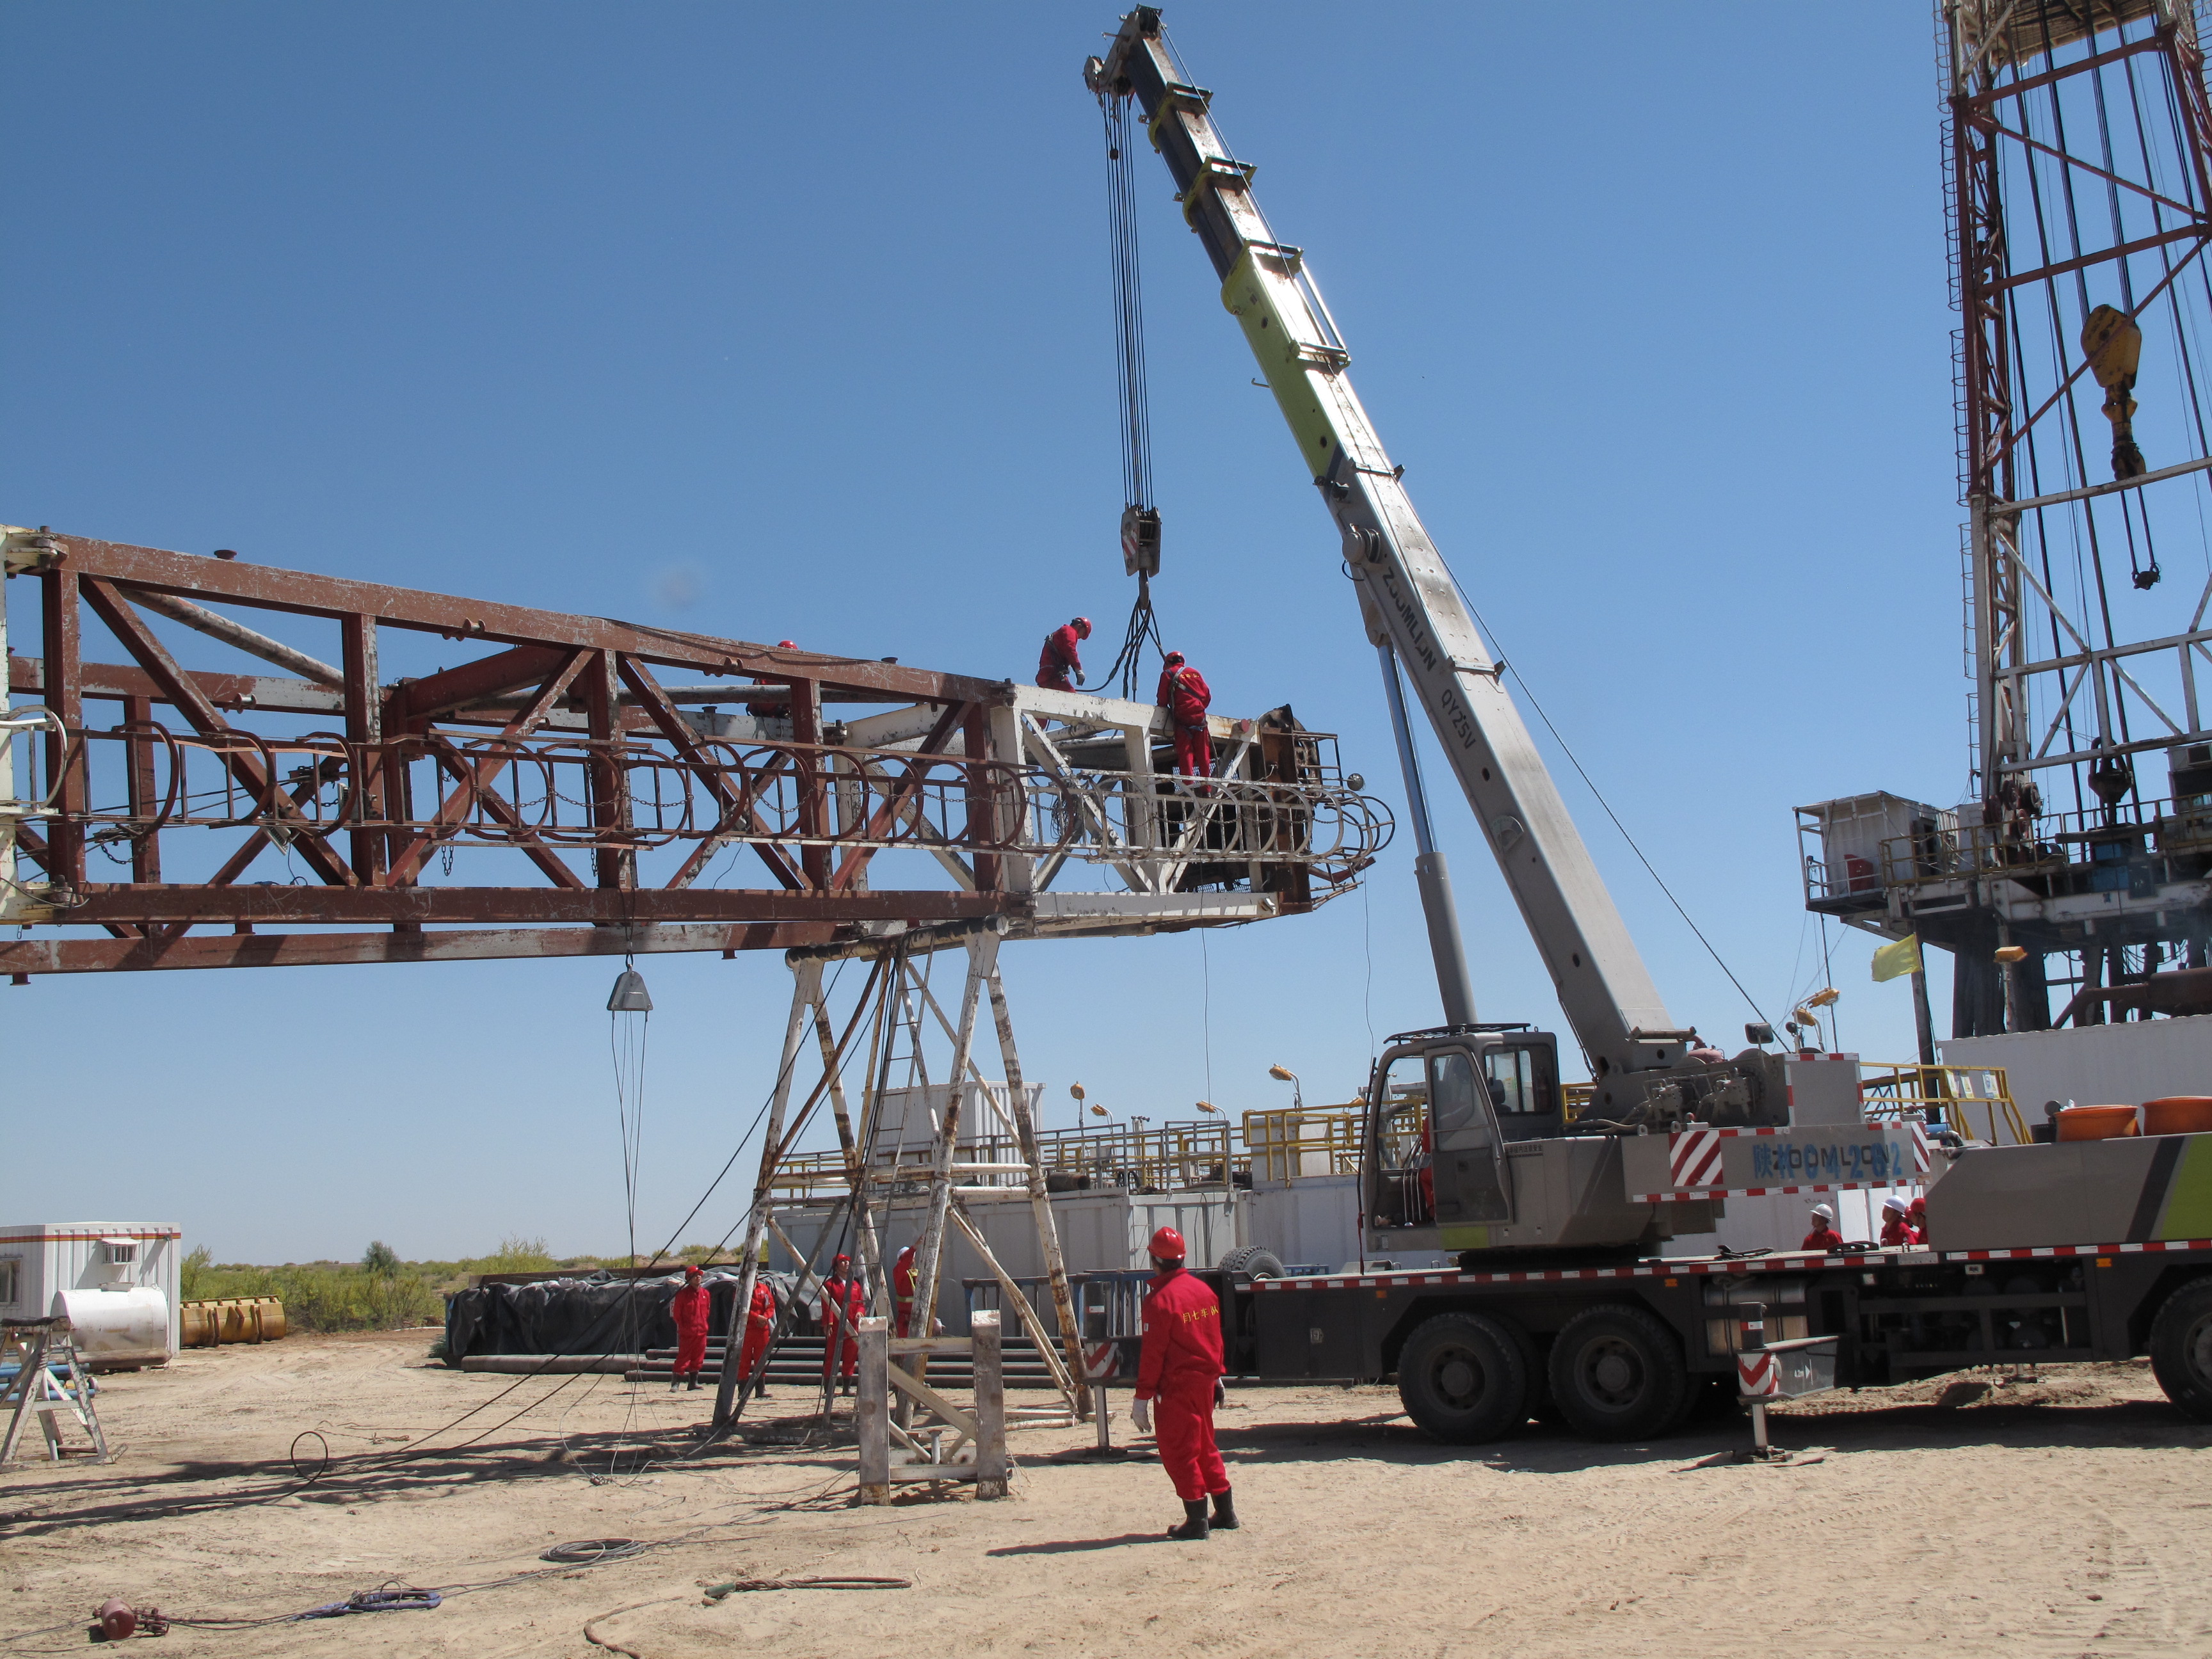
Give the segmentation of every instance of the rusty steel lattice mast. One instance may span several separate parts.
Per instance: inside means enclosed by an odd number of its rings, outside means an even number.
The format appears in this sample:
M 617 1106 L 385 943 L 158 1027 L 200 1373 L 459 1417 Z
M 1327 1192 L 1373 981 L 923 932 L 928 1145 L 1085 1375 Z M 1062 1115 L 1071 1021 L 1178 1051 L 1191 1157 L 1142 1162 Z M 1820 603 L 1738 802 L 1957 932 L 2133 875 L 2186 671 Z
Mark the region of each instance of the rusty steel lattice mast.
M 58 534 L 0 529 L 4 572 L 38 591 L 40 653 L 16 652 L 0 586 L 0 922 L 108 937 L 34 937 L 0 945 L 0 968 L 21 981 L 38 973 L 783 948 L 795 988 L 747 1230 L 738 1310 L 749 1307 L 779 1172 L 824 1099 L 837 1127 L 860 1246 L 880 1305 L 887 1291 L 876 1224 L 900 1194 L 923 1202 L 917 1300 L 927 1322 L 956 1228 L 991 1264 L 1073 1410 L 1082 1410 L 1079 1336 L 997 957 L 1001 939 L 1130 933 L 1249 921 L 1310 909 L 1350 887 L 1389 837 L 1388 813 L 1338 778 L 1332 738 L 1301 728 L 1286 707 L 1255 720 L 1212 720 L 1221 757 L 1210 778 L 1176 778 L 1155 764 L 1167 712 L 1146 704 L 474 601 Z M 924 1162 L 874 1158 L 896 1004 L 936 1006 L 910 964 L 943 950 L 968 960 L 943 1105 L 923 1104 Z M 1052 1297 L 1048 1324 L 993 1256 L 967 1206 L 994 1199 L 1025 1203 Z M 396 633 L 458 641 L 469 659 L 413 678 L 381 675 L 380 649 Z M 835 956 L 872 959 L 861 1008 L 835 1038 L 821 964 Z M 171 646 L 179 628 L 287 671 L 283 676 L 187 667 Z M 240 622 L 238 608 L 337 631 L 335 663 Z M 454 854 L 528 868 L 532 886 L 455 879 Z M 962 1105 L 974 1090 L 1012 1152 L 979 1158 Z M 842 1079 L 868 1012 L 875 1017 L 857 1125 Z M 982 1007 L 996 1030 L 1004 1081 L 992 1085 L 970 1057 Z M 797 1060 L 811 1032 L 822 1070 L 789 1116 Z M 722 885 L 727 862 L 744 856 L 767 874 L 765 885 Z M 88 659 L 87 613 L 127 661 Z M 731 1420 L 737 1368 L 726 1364 L 716 1419 Z M 1063 884 L 1085 866 L 1107 878 L 1109 891 Z M 112 726 L 88 717 L 100 702 L 121 705 Z M 289 880 L 247 879 L 283 862 Z
M 1960 1036 L 2047 1026 L 2054 981 L 2085 998 L 2190 950 L 2202 968 L 2207 922 L 2202 867 L 2177 805 L 2193 792 L 2187 750 L 2212 736 L 2195 689 L 2212 589 L 2159 601 L 2158 532 L 2172 544 L 2192 528 L 2212 452 L 2191 346 L 2212 316 L 2204 254 L 2212 236 L 2212 125 L 2196 13 L 2189 0 L 1945 0 L 1953 251 L 1960 314 L 1961 478 L 1966 504 L 1974 786 L 1982 821 L 1954 832 L 1969 870 L 1996 873 L 1954 919 L 1929 892 L 1929 937 L 1954 944 L 1954 1031 Z M 2168 751 L 2168 788 L 2139 786 L 2135 756 Z M 2138 351 L 2153 462 L 2136 446 Z M 2108 362 L 2100 341 L 2121 334 L 2125 361 Z M 1995 957 L 2004 945 L 2027 951 L 2008 971 Z M 2051 972 L 2051 956 L 2071 957 L 2075 971 Z M 2107 571 L 2125 551 L 2130 581 Z
M 1936 0 L 1947 118 L 1946 167 L 1955 304 L 1971 738 L 1964 805 L 1870 794 L 1801 808 L 1801 831 L 1820 841 L 1805 864 L 1808 906 L 1894 939 L 1911 935 L 1954 952 L 1954 1036 L 2103 1022 L 2110 1012 L 2212 1012 L 2212 721 L 2197 683 L 2212 654 L 2212 549 L 2203 528 L 2212 498 L 2212 364 L 2199 361 L 2212 336 L 2212 110 L 2194 0 Z M 1932 1020 L 1922 1003 L 1923 1054 L 1932 1060 Z
M 9 654 L 9 689 L 44 704 L 9 714 L 15 782 L 2 786 L 0 918 L 41 931 L 0 947 L 0 972 L 35 973 L 830 945 L 997 918 L 1018 939 L 1243 922 L 1307 909 L 1349 885 L 1389 836 L 1388 815 L 1336 778 L 1332 740 L 1277 715 L 1213 723 L 1224 758 L 1212 783 L 1160 775 L 1152 755 L 1164 714 L 1149 705 L 416 592 L 62 535 L 10 531 L 3 543 L 10 586 L 37 588 L 42 654 Z M 378 657 L 397 633 L 459 641 L 469 659 L 416 678 L 381 678 Z M 179 626 L 292 671 L 283 676 L 188 668 L 166 638 Z M 217 605 L 335 630 L 333 662 L 251 629 Z M 454 854 L 506 860 L 498 884 L 452 875 Z M 87 622 L 106 628 L 123 662 L 89 659 Z M 1071 871 L 1105 872 L 1119 891 L 1071 890 Z M 741 856 L 758 885 L 724 884 Z M 46 937 L 46 928 L 104 931 L 107 938 Z M 113 726 L 89 718 L 100 702 L 121 706 Z M 917 874 L 886 888 L 885 869 Z

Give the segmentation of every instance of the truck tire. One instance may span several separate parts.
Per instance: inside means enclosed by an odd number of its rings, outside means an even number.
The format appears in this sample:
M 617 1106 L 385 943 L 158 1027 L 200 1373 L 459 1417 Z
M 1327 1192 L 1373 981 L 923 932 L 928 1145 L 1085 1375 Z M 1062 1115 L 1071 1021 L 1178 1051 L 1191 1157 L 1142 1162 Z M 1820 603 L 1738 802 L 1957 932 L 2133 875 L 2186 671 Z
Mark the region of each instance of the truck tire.
M 1673 1332 L 1649 1311 L 1627 1304 L 1607 1304 L 1588 1309 L 1568 1322 L 1553 1344 L 1548 1368 L 1553 1400 L 1569 1424 L 1584 1437 L 1601 1442 L 1657 1437 L 1678 1427 L 1690 1403 L 1689 1381 L 1681 1351 Z
M 2182 1285 L 2170 1295 L 2156 1313 L 2150 1328 L 2148 1345 L 2154 1376 L 2171 1402 L 2199 1422 L 2212 1422 L 2212 1278 L 2201 1278 Z
M 1435 1316 L 1417 1327 L 1405 1344 L 1398 1362 L 1399 1389 L 1405 1408 L 1419 1426 L 1439 1440 L 1455 1444 L 1476 1444 L 1516 1433 L 1528 1418 L 1528 1378 L 1522 1342 L 1499 1322 L 1477 1314 L 1454 1313 Z
M 1279 1279 L 1285 1275 L 1284 1265 L 1275 1254 L 1263 1247 L 1249 1246 L 1230 1251 L 1218 1263 L 1218 1269 L 1242 1274 L 1255 1279 Z

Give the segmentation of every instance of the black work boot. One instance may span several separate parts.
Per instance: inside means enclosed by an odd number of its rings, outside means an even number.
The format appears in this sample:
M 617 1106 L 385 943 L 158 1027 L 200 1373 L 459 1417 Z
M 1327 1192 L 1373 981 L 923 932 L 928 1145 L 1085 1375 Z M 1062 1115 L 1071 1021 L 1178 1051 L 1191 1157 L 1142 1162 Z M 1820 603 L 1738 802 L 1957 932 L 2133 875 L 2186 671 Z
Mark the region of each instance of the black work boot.
M 1212 1529 L 1235 1530 L 1238 1528 L 1239 1523 L 1234 1507 L 1232 1489 L 1226 1488 L 1212 1495 L 1212 1510 L 1210 1524 Z
M 1183 1541 L 1206 1540 L 1210 1535 L 1206 1499 L 1201 1498 L 1195 1500 L 1185 1500 L 1183 1504 L 1186 1518 L 1182 1525 L 1169 1528 L 1165 1535 L 1170 1539 Z
M 689 1390 L 696 1391 L 701 1386 L 700 1377 L 695 1373 L 690 1378 L 688 1384 Z

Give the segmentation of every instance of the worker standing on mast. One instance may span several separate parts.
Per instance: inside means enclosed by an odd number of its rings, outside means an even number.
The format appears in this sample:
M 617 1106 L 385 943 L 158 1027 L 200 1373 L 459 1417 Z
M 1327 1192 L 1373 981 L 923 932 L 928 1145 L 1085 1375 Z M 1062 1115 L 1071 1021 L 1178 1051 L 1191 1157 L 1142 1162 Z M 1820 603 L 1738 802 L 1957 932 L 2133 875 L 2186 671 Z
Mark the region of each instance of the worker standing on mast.
M 1230 1482 L 1214 1438 L 1212 1413 L 1221 1396 L 1223 1349 L 1218 1298 L 1209 1286 L 1185 1271 L 1186 1243 L 1176 1228 L 1161 1227 L 1147 1246 L 1155 1273 L 1143 1300 L 1141 1362 L 1131 1419 L 1139 1431 L 1153 1431 L 1162 1462 L 1183 1503 L 1186 1520 L 1166 1534 L 1178 1540 L 1204 1540 L 1212 1528 L 1237 1528 Z M 1154 1430 L 1152 1402 L 1158 1400 L 1158 1424 Z M 1206 1502 L 1210 1494 L 1214 1506 L 1210 1522 Z
M 690 1389 L 696 1390 L 706 1352 L 710 1317 L 710 1294 L 704 1285 L 701 1267 L 696 1263 L 685 1267 L 684 1284 L 671 1301 L 671 1310 L 678 1334 L 678 1351 L 672 1373 L 672 1391 L 688 1382 Z
M 1187 664 L 1183 653 L 1167 653 L 1154 701 L 1169 710 L 1173 728 L 1176 772 L 1187 776 L 1209 776 L 1212 769 L 1211 744 L 1206 721 L 1212 695 L 1204 677 Z
M 1079 650 L 1079 641 L 1089 638 L 1093 631 L 1089 618 L 1079 616 L 1047 635 L 1041 653 L 1036 684 L 1048 689 L 1071 691 L 1076 688 L 1068 682 L 1071 673 L 1077 685 L 1085 681 Z

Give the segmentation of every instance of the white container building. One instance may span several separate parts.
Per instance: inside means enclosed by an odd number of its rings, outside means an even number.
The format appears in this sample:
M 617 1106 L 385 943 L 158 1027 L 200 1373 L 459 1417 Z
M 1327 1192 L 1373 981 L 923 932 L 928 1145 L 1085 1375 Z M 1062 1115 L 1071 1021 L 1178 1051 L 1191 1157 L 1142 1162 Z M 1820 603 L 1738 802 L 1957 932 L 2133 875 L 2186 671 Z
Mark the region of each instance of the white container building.
M 173 1225 L 116 1223 L 0 1224 L 0 1318 L 27 1321 L 65 1311 L 77 1326 L 76 1340 L 89 1363 L 106 1368 L 166 1363 L 179 1348 L 180 1229 Z

